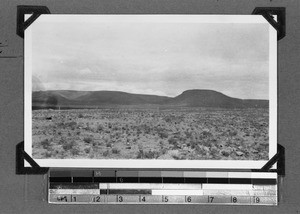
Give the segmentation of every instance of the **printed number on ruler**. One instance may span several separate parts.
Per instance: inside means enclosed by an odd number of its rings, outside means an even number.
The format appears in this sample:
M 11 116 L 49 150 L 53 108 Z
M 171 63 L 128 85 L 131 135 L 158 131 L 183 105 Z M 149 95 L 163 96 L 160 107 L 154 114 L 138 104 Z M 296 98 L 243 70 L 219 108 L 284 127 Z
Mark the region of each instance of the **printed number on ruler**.
M 257 203 L 255 204 L 260 203 L 260 198 L 258 197 L 254 197 L 254 203 Z
M 238 201 L 237 197 L 234 197 L 233 195 L 232 199 L 232 203 L 237 203 Z
M 140 196 L 140 202 L 146 202 L 146 197 L 144 196 Z
M 119 202 L 123 202 L 124 201 L 123 196 L 119 195 L 118 194 L 117 201 Z
M 186 200 L 184 200 L 188 203 L 191 203 L 192 201 L 192 197 L 190 196 L 186 196 Z
M 93 198 L 93 202 L 101 202 L 101 201 L 100 198 L 101 200 L 100 196 L 94 196 Z
M 214 196 L 208 196 L 208 203 L 213 203 L 214 201 Z

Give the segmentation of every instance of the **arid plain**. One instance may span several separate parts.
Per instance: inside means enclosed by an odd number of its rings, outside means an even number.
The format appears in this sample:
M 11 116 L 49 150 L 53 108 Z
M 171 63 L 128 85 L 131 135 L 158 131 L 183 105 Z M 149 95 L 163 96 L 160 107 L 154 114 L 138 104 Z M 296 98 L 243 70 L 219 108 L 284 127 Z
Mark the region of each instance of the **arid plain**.
M 138 108 L 131 106 L 123 106 L 119 108 L 85 109 L 53 110 L 34 110 L 32 131 L 33 141 L 33 158 L 69 159 L 140 159 L 211 160 L 268 160 L 269 143 L 268 132 L 268 109 L 261 108 L 237 109 L 205 108 L 194 108 L 190 107 L 174 108 L 146 107 Z

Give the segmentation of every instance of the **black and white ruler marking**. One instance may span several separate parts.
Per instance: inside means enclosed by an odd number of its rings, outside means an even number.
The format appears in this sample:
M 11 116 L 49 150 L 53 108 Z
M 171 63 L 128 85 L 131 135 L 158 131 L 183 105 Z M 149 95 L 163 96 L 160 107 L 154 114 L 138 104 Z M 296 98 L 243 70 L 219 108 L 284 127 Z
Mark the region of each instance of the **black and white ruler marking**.
M 141 204 L 145 203 L 152 204 L 200 204 L 265 205 L 278 205 L 277 173 L 269 172 L 264 173 L 258 172 L 208 172 L 178 171 L 136 171 L 80 170 L 67 171 L 59 170 L 51 170 L 49 176 L 48 202 L 56 204 L 123 204 Z

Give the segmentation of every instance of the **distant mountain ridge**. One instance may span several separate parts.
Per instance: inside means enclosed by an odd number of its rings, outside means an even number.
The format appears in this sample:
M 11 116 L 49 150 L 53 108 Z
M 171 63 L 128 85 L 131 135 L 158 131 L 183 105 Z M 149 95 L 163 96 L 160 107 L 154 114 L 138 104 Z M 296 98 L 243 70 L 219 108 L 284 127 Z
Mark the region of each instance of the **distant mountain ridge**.
M 184 91 L 183 93 L 173 98 L 172 97 L 152 95 L 135 94 L 118 91 L 83 91 L 61 90 L 38 91 L 32 92 L 32 105 L 33 109 L 50 108 L 95 108 L 103 106 L 120 105 L 158 105 L 169 106 L 196 107 L 232 108 L 268 108 L 269 104 L 269 100 L 256 100 L 247 99 L 247 100 L 229 97 L 219 92 L 211 90 L 206 90 L 194 89 Z

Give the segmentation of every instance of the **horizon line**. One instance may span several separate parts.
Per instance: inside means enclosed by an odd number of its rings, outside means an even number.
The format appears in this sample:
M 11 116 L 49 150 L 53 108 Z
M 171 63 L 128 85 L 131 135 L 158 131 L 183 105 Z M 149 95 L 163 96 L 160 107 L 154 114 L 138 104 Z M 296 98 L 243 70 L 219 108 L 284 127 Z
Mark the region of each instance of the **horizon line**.
M 265 99 L 249 98 L 246 99 L 242 98 L 232 97 L 225 94 L 221 92 L 215 90 L 209 89 L 189 89 L 185 90 L 179 94 L 175 96 L 171 97 L 171 96 L 162 95 L 148 94 L 134 93 L 122 91 L 114 90 L 97 90 L 93 91 L 89 90 L 81 90 L 63 89 L 53 89 L 49 90 L 32 90 L 32 94 L 34 92 L 39 92 L 56 91 L 66 91 L 83 92 L 118 92 L 130 94 L 137 95 L 154 96 L 163 97 L 174 98 L 182 94 L 187 91 L 197 91 L 195 90 L 202 91 L 211 91 L 222 94 L 223 95 L 231 98 L 245 100 L 262 100 L 269 101 L 269 99 Z

